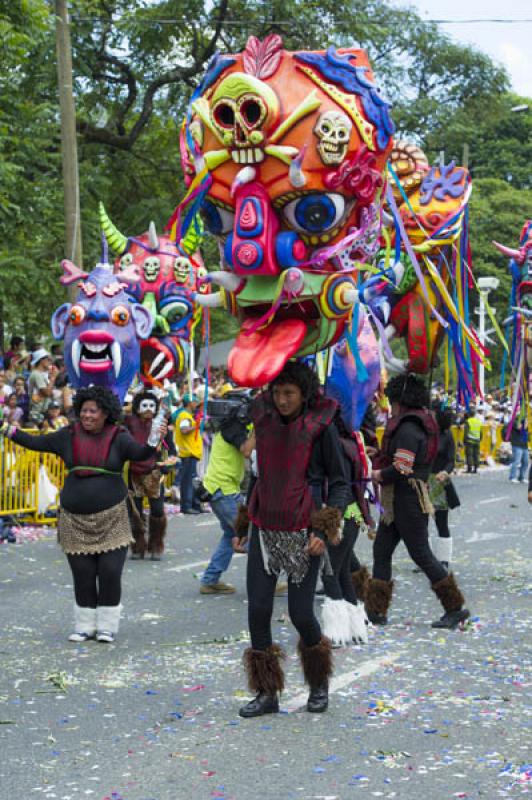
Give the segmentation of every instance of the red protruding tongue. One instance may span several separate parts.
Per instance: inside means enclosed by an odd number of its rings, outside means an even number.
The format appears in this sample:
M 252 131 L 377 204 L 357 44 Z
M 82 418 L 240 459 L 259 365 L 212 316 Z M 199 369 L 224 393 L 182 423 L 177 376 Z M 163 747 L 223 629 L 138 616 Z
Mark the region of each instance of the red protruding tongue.
M 290 357 L 298 351 L 305 337 L 307 330 L 307 325 L 303 320 L 297 319 L 274 321 L 265 328 L 250 334 L 246 333 L 254 323 L 254 319 L 246 319 L 243 324 L 241 330 L 229 355 L 228 364 L 230 378 L 240 385 L 250 387 L 260 387 L 268 383 L 279 374 Z

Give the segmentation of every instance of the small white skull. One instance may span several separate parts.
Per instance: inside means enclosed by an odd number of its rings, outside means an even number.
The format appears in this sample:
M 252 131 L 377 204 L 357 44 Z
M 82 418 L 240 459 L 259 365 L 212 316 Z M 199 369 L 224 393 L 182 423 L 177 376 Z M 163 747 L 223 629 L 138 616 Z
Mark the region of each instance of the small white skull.
M 352 122 L 345 113 L 337 111 L 326 111 L 319 118 L 314 129 L 314 134 L 319 138 L 318 151 L 322 160 L 326 164 L 340 164 L 345 158 L 347 153 L 352 126 Z
M 174 268 L 174 277 L 176 283 L 185 283 L 189 277 L 191 268 L 191 263 L 189 259 L 183 256 L 178 256 L 175 261 Z
M 150 256 L 144 260 L 143 269 L 145 280 L 149 282 L 155 282 L 159 274 L 160 268 L 160 259 L 155 256 Z

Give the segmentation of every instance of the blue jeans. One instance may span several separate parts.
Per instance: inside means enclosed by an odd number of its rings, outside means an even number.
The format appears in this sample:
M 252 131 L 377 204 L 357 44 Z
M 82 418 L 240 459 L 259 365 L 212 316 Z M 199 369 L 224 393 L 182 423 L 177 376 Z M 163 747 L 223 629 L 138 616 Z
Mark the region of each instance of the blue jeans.
M 218 584 L 221 574 L 229 567 L 233 554 L 232 539 L 235 534 L 233 526 L 241 499 L 240 493 L 225 495 L 218 489 L 211 498 L 210 503 L 213 512 L 219 520 L 223 533 L 217 547 L 212 556 L 209 564 L 202 576 L 201 583 L 206 584 Z
M 528 451 L 527 447 L 521 447 L 512 445 L 512 460 L 510 472 L 510 480 L 514 480 L 518 477 L 519 481 L 524 481 L 526 478 L 528 463 Z
M 201 505 L 194 499 L 193 479 L 196 477 L 198 460 L 194 457 L 182 457 L 181 462 L 180 493 L 180 508 L 181 512 L 192 509 L 201 510 Z

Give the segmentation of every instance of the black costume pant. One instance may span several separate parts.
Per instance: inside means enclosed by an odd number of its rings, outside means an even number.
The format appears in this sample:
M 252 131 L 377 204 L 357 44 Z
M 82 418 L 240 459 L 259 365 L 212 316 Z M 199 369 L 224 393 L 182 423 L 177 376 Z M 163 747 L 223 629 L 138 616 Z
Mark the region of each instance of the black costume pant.
M 159 518 L 164 517 L 165 513 L 164 506 L 164 486 L 161 484 L 159 497 L 155 498 L 148 498 L 150 512 L 150 516 Z M 144 497 L 134 497 L 134 502 L 141 519 L 143 514 L 143 503 Z
M 478 469 L 480 461 L 480 442 L 465 442 L 466 457 L 466 461 L 468 470 L 473 468 L 476 470 Z
M 121 578 L 128 548 L 122 547 L 110 551 L 94 554 L 68 554 L 67 558 L 73 575 L 75 598 L 78 606 L 83 607 L 95 608 L 99 606 L 116 606 L 120 603 L 121 595 Z
M 438 536 L 442 538 L 450 538 L 450 531 L 448 525 L 448 518 L 449 512 L 446 508 L 445 510 L 436 510 L 434 516 L 436 527 L 438 532 Z
M 373 569 L 373 577 L 386 581 L 390 581 L 392 576 L 392 556 L 397 546 L 402 539 L 414 563 L 426 574 L 432 585 L 446 577 L 448 573 L 434 555 L 429 545 L 428 520 L 428 515 L 422 512 L 416 491 L 407 484 L 395 484 L 394 511 L 394 521 L 390 524 L 380 523 L 377 532 L 373 547 L 374 562 Z
M 264 567 L 258 532 L 255 528 L 251 536 L 248 555 L 247 572 L 248 614 L 249 626 L 252 648 L 258 650 L 264 650 L 272 644 L 271 622 L 277 576 L 266 572 Z M 314 612 L 314 598 L 320 562 L 320 557 L 311 556 L 308 572 L 302 582 L 297 585 L 288 578 L 288 609 L 290 618 L 307 648 L 318 644 L 321 638 L 321 629 Z
M 339 600 L 344 599 L 353 604 L 358 601 L 351 577 L 351 561 L 354 545 L 358 536 L 359 527 L 354 519 L 350 519 L 345 522 L 342 541 L 337 545 L 328 545 L 328 552 L 333 572 L 331 576 L 323 575 L 322 577 L 325 594 L 333 600 Z

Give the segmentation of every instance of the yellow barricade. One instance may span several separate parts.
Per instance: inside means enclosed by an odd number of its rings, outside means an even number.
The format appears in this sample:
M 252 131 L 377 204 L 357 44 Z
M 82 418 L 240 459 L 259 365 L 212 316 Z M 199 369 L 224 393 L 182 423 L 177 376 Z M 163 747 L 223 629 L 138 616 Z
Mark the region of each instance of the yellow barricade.
M 47 477 L 59 491 L 62 487 L 65 475 L 65 469 L 63 461 L 53 454 L 33 452 L 17 445 L 7 438 L 3 437 L 0 443 L 1 450 L 0 469 L 0 516 L 18 516 L 35 523 L 54 525 L 56 521 L 55 512 L 57 508 L 56 503 L 46 510 L 47 516 L 39 512 L 40 500 L 39 496 L 41 467 L 44 467 Z

